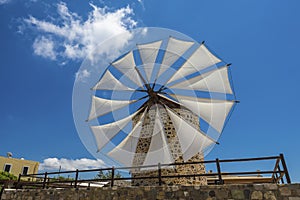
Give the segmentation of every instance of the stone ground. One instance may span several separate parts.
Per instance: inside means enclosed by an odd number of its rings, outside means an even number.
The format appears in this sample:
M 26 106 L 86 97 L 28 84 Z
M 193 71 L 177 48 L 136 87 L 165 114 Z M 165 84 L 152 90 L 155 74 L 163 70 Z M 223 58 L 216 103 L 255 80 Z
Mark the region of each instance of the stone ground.
M 134 187 L 92 188 L 88 190 L 83 188 L 79 189 L 71 188 L 73 189 L 45 189 L 23 190 L 13 190 L 5 191 L 1 198 L 4 200 L 39 200 L 43 199 L 56 200 L 94 200 L 98 199 L 127 200 L 135 199 L 136 200 L 144 200 L 153 199 L 161 200 L 165 199 L 192 200 L 220 200 L 218 199 L 237 200 L 249 199 L 256 200 L 300 200 L 300 184 L 284 184 L 280 185 L 274 184 L 246 184 L 242 185 L 225 185 L 203 186 L 154 186 Z

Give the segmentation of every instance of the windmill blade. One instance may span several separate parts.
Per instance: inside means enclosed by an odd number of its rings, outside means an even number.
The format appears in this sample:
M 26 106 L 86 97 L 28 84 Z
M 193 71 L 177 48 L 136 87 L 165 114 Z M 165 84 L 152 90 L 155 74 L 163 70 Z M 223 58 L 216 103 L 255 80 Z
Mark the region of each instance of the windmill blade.
M 176 89 L 185 89 L 189 88 L 189 89 L 201 91 L 216 92 L 229 94 L 233 94 L 233 93 L 229 79 L 228 74 L 228 65 L 224 66 L 216 69 L 205 73 L 204 74 L 200 74 L 190 79 L 185 79 L 182 81 L 169 86 L 169 88 Z
M 130 91 L 134 91 L 134 89 L 132 88 L 130 88 L 125 85 L 114 76 L 113 75 L 109 70 L 106 70 L 106 71 L 102 77 L 99 81 L 92 89 L 95 90 L 115 90 Z
M 182 151 L 184 161 L 186 161 L 192 157 L 199 152 L 202 153 L 209 146 L 215 143 L 217 143 L 216 142 L 208 137 L 203 133 L 192 126 L 184 120 L 173 111 L 169 108 L 166 105 L 166 109 L 172 121 L 176 131 Z
M 132 121 L 133 117 L 141 111 L 141 109 L 132 114 L 127 117 L 115 122 L 103 125 L 97 126 L 92 126 L 90 127 L 93 133 L 94 137 L 96 141 L 97 146 L 97 150 L 99 151 L 114 137 L 130 122 Z
M 181 104 L 206 121 L 206 122 L 220 133 L 221 133 L 224 126 L 225 121 L 231 109 L 235 102 L 235 101 L 222 100 L 210 99 L 200 98 L 187 96 L 170 94 L 172 97 L 177 99 Z
M 152 78 L 152 74 L 154 70 L 155 72 L 155 65 L 157 64 L 153 63 L 146 63 L 142 65 L 137 67 L 137 68 L 139 71 L 143 71 L 144 72 L 143 75 L 145 82 L 149 83 L 148 84 L 154 81 L 150 78 Z
M 160 47 L 162 43 L 162 40 L 154 42 L 151 43 L 137 45 L 138 50 L 143 64 L 143 68 L 147 79 L 149 84 L 150 81 L 155 62 L 156 62 L 157 57 Z
M 92 102 L 89 116 L 87 121 L 97 118 L 106 114 L 122 108 L 138 101 L 139 100 L 111 100 L 100 98 L 101 97 L 92 96 Z
M 147 109 L 146 109 L 143 114 L 139 121 L 125 139 L 111 151 L 107 154 L 113 158 L 126 166 L 132 166 L 132 164 L 136 151 L 137 144 L 139 140 L 143 122 L 145 117 L 145 113 L 147 112 Z
M 167 48 L 166 48 L 162 62 L 162 66 L 172 66 L 175 62 L 177 60 L 193 45 L 194 45 L 194 42 L 181 40 L 173 38 L 174 37 L 169 37 Z M 157 76 L 158 77 L 165 72 L 167 68 L 160 68 L 160 69 Z
M 133 54 L 133 51 L 131 51 L 121 58 L 113 62 L 111 65 L 121 72 L 130 80 L 138 86 L 142 88 L 143 86 L 143 82 L 141 79 L 141 78 L 137 72 L 136 66 Z
M 158 93 L 157 95 L 160 97 L 161 97 L 177 105 L 180 105 L 181 106 L 180 102 L 178 102 L 164 95 Z
M 193 73 L 204 69 L 208 67 L 216 64 L 222 61 L 214 55 L 206 48 L 204 44 L 201 44 L 194 52 L 186 61 L 177 71 L 169 80 L 168 83 L 170 83 L 182 77 L 184 77 Z
M 156 103 L 156 111 L 155 122 L 153 132 L 153 136 L 152 134 L 150 146 L 145 158 L 144 165 L 155 165 L 159 163 L 165 163 L 163 164 L 173 163 L 174 161 L 171 154 L 169 148 L 169 144 L 168 146 L 167 141 L 164 130 L 164 125 L 163 125 L 158 105 Z M 150 168 L 146 168 L 144 169 L 148 169 Z

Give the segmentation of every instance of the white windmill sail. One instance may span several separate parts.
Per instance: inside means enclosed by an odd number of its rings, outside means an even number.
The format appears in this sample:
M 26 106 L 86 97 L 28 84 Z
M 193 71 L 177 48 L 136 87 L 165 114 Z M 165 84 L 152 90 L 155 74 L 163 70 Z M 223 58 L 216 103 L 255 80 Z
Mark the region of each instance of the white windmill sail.
M 149 84 L 150 83 L 153 81 L 151 79 L 153 71 L 154 71 L 154 67 L 155 63 L 146 63 L 145 65 L 144 63 L 142 67 L 145 73 L 145 77 L 146 76 L 145 78 Z
M 170 85 L 169 88 L 176 89 L 189 89 L 201 91 L 216 92 L 222 93 L 231 94 L 233 93 L 228 76 L 228 69 L 227 65 L 220 68 L 216 68 L 216 69 L 189 79 L 185 79 L 181 82 L 175 83 L 174 85 Z
M 133 118 L 136 114 L 140 112 L 140 110 L 139 110 L 125 118 L 122 119 L 118 121 L 116 121 L 112 123 L 96 126 L 91 126 L 91 129 L 95 138 L 97 146 L 97 150 L 99 151 L 114 137 L 130 122 L 131 122 Z
M 161 64 L 163 65 L 161 66 L 172 66 L 175 62 L 177 60 L 194 44 L 194 42 L 181 40 L 170 37 L 168 41 L 168 44 Z M 165 67 L 161 67 L 159 71 L 157 77 L 159 77 L 162 73 L 166 71 L 167 68 Z
M 209 99 L 193 97 L 180 95 L 175 95 L 171 94 L 169 95 L 175 98 L 184 106 L 203 119 L 211 126 L 215 129 L 220 133 L 221 133 L 224 126 L 225 121 L 231 109 L 235 102 L 233 101 L 223 100 Z
M 140 135 L 142 128 L 142 126 L 147 109 L 146 109 L 139 121 L 125 139 L 111 151 L 107 154 L 113 158 L 126 166 L 132 166 L 133 160 L 136 153 L 136 149 L 138 141 L 139 141 Z
M 161 120 L 161 114 L 160 116 L 158 105 L 156 105 L 156 112 L 154 128 L 153 130 L 153 134 L 151 138 L 151 142 L 144 162 L 144 165 L 155 165 L 159 163 L 166 164 L 173 163 L 174 161 L 170 152 L 168 143 L 165 135 L 164 128 L 163 124 Z
M 128 78 L 133 82 L 140 87 L 143 87 L 143 83 L 139 75 L 136 70 L 135 59 L 134 61 L 133 51 L 131 51 L 128 53 L 123 57 L 115 61 L 111 64 L 113 66 L 121 72 Z
M 207 147 L 215 143 L 217 143 L 216 142 L 208 137 L 203 133 L 199 130 L 198 130 L 188 123 L 166 106 L 166 109 L 172 121 L 176 131 L 176 133 L 178 137 L 182 152 L 184 161 L 186 161 L 192 157 L 199 152 L 203 152 Z
M 214 55 L 206 48 L 204 44 L 201 44 L 194 52 L 178 70 L 170 79 L 168 82 L 169 83 L 178 79 L 184 77 L 193 73 L 204 69 L 208 67 L 218 63 L 222 61 Z
M 102 77 L 99 81 L 92 89 L 95 90 L 113 90 L 128 91 L 133 91 L 134 89 L 126 86 L 117 79 L 112 74 L 109 70 L 106 70 L 106 71 Z
M 122 108 L 131 104 L 137 101 L 138 100 L 112 100 L 100 98 L 101 97 L 92 96 L 92 103 L 90 113 L 88 119 L 88 121 L 97 118 L 106 114 Z
M 142 62 L 144 66 L 143 66 L 148 82 L 150 82 L 151 77 L 154 65 L 159 51 L 159 49 L 162 43 L 162 40 L 154 42 L 152 42 L 152 43 L 136 45 L 139 51 Z
M 164 95 L 158 93 L 157 95 L 167 100 L 172 102 L 173 103 L 180 105 L 181 105 L 180 102 L 178 102 Z

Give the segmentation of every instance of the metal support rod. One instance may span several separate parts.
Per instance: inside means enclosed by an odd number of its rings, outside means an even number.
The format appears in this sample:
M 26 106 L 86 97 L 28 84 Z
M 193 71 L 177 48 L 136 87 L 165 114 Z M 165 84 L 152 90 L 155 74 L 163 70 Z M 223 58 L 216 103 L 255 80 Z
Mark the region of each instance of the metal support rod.
M 281 161 L 283 169 L 284 170 L 287 183 L 290 184 L 291 182 L 291 181 L 288 171 L 287 167 L 283 154 L 280 154 Z
M 145 85 L 148 91 L 149 90 L 151 89 L 149 85 L 149 83 L 148 85 L 145 79 L 144 79 L 140 72 L 137 68 L 138 67 L 134 67 L 134 68 L 141 79 Z
M 77 184 L 78 180 L 79 171 L 80 170 L 76 169 L 75 180 L 74 184 L 74 188 L 77 188 Z
M 111 187 L 115 186 L 114 185 L 114 176 L 115 172 L 114 165 L 111 170 Z
M 218 175 L 218 184 L 223 184 L 222 176 L 221 171 L 220 163 L 218 158 L 216 158 L 216 163 Z
M 45 189 L 47 178 L 47 172 L 45 172 L 43 183 L 43 189 Z
M 163 185 L 162 184 L 161 170 L 161 163 L 158 163 L 158 176 L 159 186 Z

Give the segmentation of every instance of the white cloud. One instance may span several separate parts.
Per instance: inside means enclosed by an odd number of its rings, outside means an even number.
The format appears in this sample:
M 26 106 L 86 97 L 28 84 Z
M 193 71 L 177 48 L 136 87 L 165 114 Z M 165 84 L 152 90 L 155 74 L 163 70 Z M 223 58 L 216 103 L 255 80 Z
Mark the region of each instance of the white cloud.
M 40 164 L 39 169 L 40 170 L 44 171 L 48 170 L 53 171 L 51 170 L 56 170 L 58 171 L 60 167 L 62 171 L 63 170 L 67 170 L 66 171 L 70 170 L 74 170 L 78 169 L 81 170 L 92 169 L 101 168 L 105 167 L 105 162 L 100 159 L 94 160 L 85 158 L 77 159 L 73 160 L 73 159 L 60 158 L 62 159 L 54 158 L 46 158 L 48 159 L 44 159 L 43 163 Z
M 10 2 L 12 1 L 10 0 L 0 0 L 0 5 L 9 3 Z
M 34 53 L 37 55 L 41 56 L 45 58 L 50 58 L 48 59 L 55 60 L 56 58 L 56 54 L 54 48 L 55 45 L 52 39 L 47 38 L 43 36 L 36 38 L 33 44 Z
M 70 11 L 69 10 L 66 3 L 62 2 L 57 5 L 57 13 L 59 14 L 60 18 L 53 21 L 40 20 L 32 16 L 24 20 L 26 23 L 36 29 L 39 33 L 35 42 L 42 42 L 53 45 L 51 49 L 53 54 L 48 51 L 43 51 L 36 45 L 34 45 L 34 53 L 40 56 L 52 59 L 57 58 L 77 60 L 85 58 L 87 55 L 92 60 L 92 52 L 100 42 L 102 42 L 114 35 L 122 33 L 124 35 L 121 40 L 115 41 L 110 48 L 114 47 L 114 48 L 119 49 L 123 47 L 131 37 L 130 29 L 134 28 L 137 24 L 137 22 L 131 18 L 133 11 L 129 6 L 112 11 L 108 11 L 108 8 L 101 8 L 94 5 L 90 4 L 93 9 L 89 14 L 87 19 L 83 20 L 78 14 Z
M 86 69 L 82 70 L 79 70 L 76 74 L 76 79 L 74 80 L 82 82 L 86 82 L 86 80 L 90 77 L 91 73 Z

